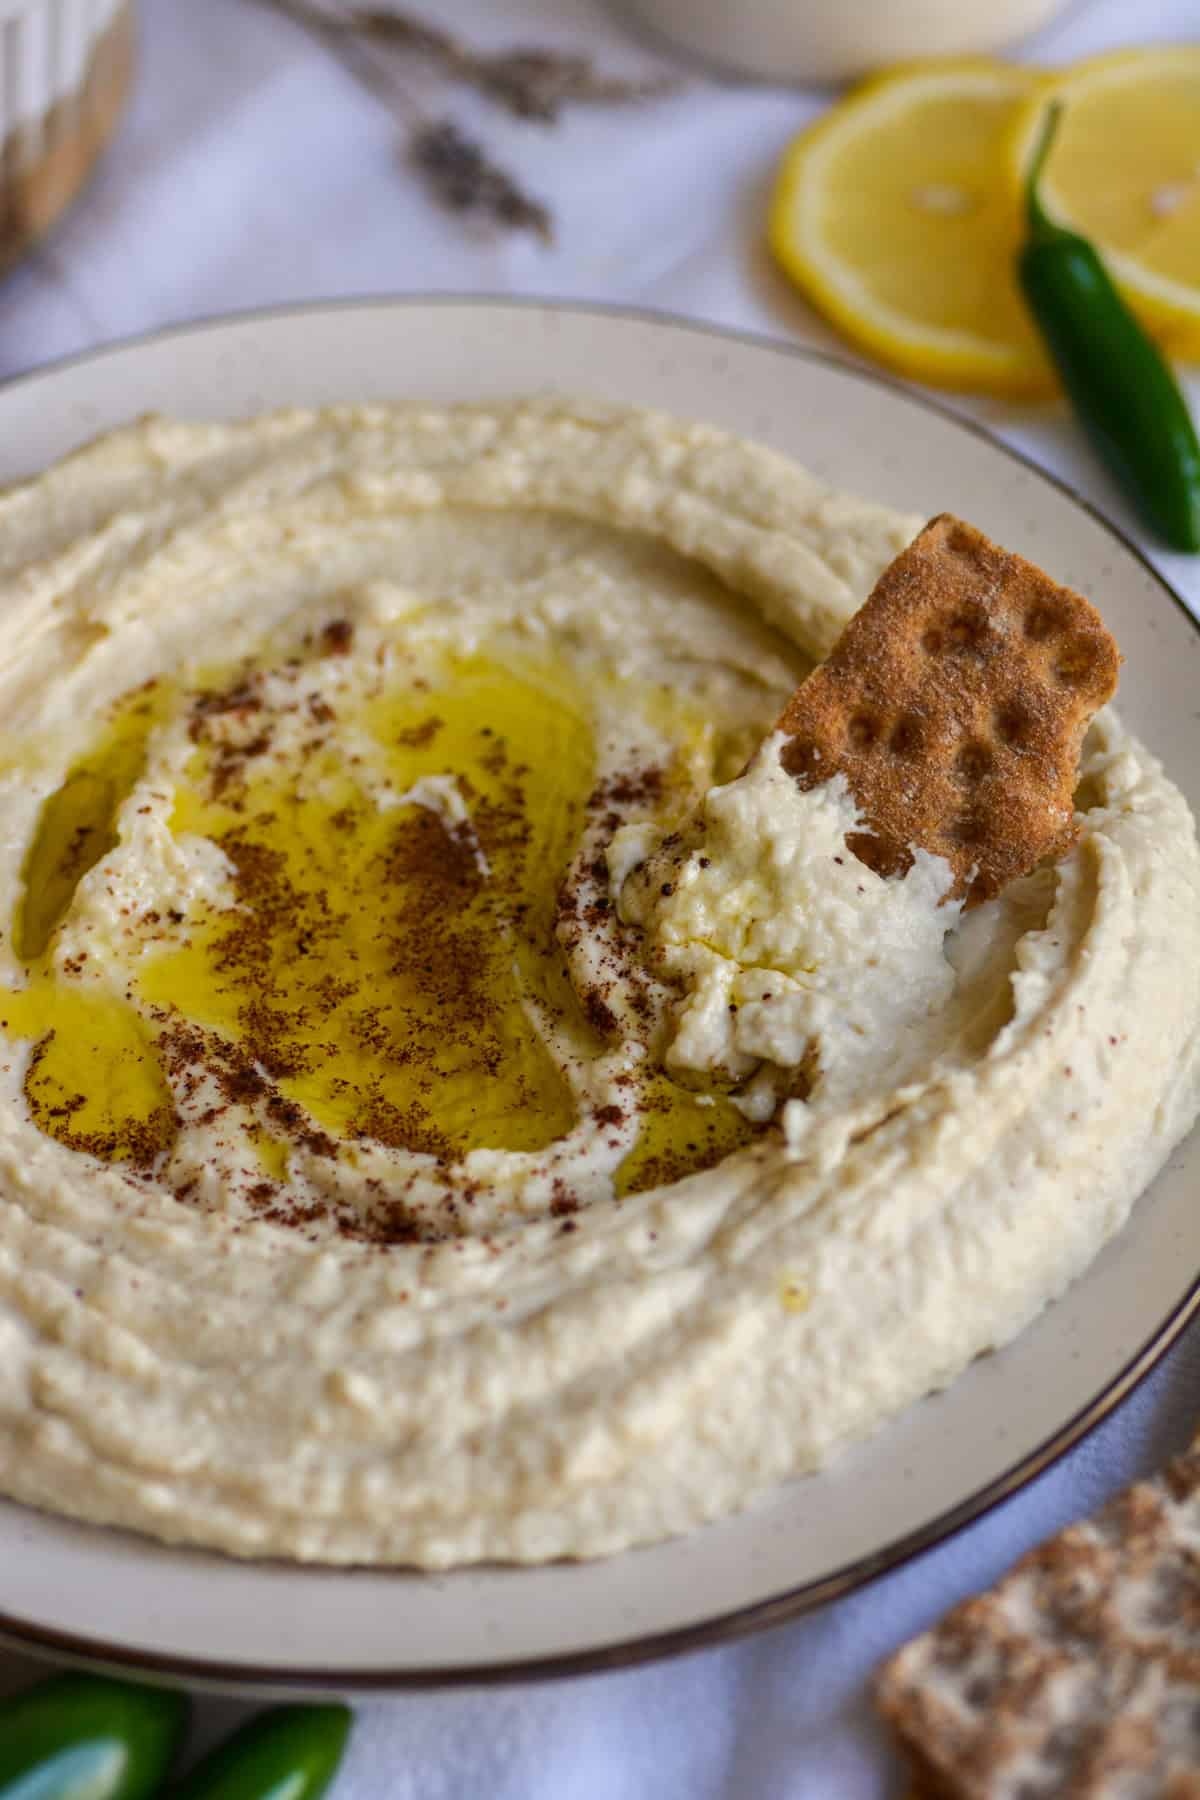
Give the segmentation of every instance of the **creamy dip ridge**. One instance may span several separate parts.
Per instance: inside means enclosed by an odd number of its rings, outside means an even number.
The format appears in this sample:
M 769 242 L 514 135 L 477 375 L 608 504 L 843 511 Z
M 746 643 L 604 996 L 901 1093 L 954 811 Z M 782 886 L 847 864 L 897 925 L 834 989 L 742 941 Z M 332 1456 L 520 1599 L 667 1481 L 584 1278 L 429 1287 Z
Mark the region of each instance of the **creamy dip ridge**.
M 1200 866 L 1186 803 L 1109 710 L 1085 743 L 1079 843 L 1069 856 L 960 918 L 935 858 L 888 883 L 844 851 L 854 807 L 837 786 L 798 794 L 763 733 L 919 522 L 828 491 L 782 458 L 699 425 L 581 406 L 516 404 L 489 410 L 292 412 L 232 427 L 143 421 L 0 498 L 3 855 L 0 859 L 0 1486 L 33 1504 L 249 1555 L 426 1564 L 601 1554 L 692 1528 L 822 1460 L 1014 1333 L 1088 1264 L 1196 1115 L 1200 961 L 1191 954 Z

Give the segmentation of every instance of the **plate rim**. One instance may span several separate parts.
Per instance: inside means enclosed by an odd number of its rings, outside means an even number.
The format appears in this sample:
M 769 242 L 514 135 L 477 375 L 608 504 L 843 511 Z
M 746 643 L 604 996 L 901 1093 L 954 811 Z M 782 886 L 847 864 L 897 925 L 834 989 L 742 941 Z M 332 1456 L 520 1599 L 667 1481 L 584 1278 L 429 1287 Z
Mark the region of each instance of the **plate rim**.
M 1092 1399 L 1009 1468 L 924 1525 L 818 1578 L 692 1623 L 571 1652 L 501 1660 L 479 1665 L 319 1669 L 179 1656 L 58 1630 L 0 1609 L 0 1641 L 23 1651 L 108 1667 L 166 1683 L 183 1682 L 229 1693 L 281 1692 L 377 1694 L 507 1685 L 624 1669 L 697 1651 L 771 1629 L 863 1588 L 952 1538 L 1029 1485 L 1106 1419 L 1162 1359 L 1200 1309 L 1199 1271 L 1148 1338 Z M 827 368 L 902 398 L 983 442 L 1065 496 L 1133 557 L 1198 635 L 1200 621 L 1164 574 L 1122 527 L 1067 481 L 939 397 L 842 353 L 761 332 L 705 321 L 647 305 L 451 290 L 371 294 L 243 308 L 154 327 L 59 356 L 0 380 L 0 407 L 10 391 L 160 341 L 286 318 L 366 309 L 461 308 L 555 312 L 629 321 L 762 349 Z

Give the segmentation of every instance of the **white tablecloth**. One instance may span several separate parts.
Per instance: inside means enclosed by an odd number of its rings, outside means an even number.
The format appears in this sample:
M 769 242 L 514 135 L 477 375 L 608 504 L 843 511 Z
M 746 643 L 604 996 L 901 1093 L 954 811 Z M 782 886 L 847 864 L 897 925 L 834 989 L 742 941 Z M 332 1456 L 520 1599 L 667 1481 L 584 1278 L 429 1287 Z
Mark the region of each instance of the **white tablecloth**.
M 282 301 L 403 291 L 468 290 L 627 301 L 809 342 L 834 340 L 774 271 L 762 247 L 762 207 L 774 159 L 792 132 L 826 103 L 821 96 L 698 79 L 688 92 L 642 110 L 578 109 L 553 131 L 505 120 L 458 94 L 453 104 L 554 208 L 560 227 L 553 249 L 521 236 L 488 240 L 432 209 L 399 159 L 396 123 L 291 22 L 251 0 L 146 0 L 141 77 L 131 117 L 86 198 L 51 242 L 0 286 L 0 376 L 113 338 L 187 318 Z M 961 1596 L 991 1581 L 1018 1553 L 1182 1446 L 1200 1414 L 1200 1330 L 1192 1329 L 1132 1400 L 1050 1473 L 949 1544 L 824 1613 L 741 1643 L 629 1672 L 487 1692 L 408 1697 L 363 1705 L 335 1800 L 805 1800 L 878 1800 L 902 1787 L 865 1700 L 867 1674 L 883 1655 Z M 607 65 L 634 71 L 671 65 L 665 54 L 636 40 L 601 0 L 424 0 L 425 9 L 479 42 L 554 41 L 595 51 Z M 1122 43 L 1197 35 L 1196 0 L 1100 0 L 1076 6 L 1026 53 L 1051 63 Z M 963 402 L 1137 532 L 1062 414 Z M 247 1709 L 207 1698 L 198 1703 L 196 1745 L 209 1741 Z M 1164 555 L 1155 559 L 1200 611 L 1200 566 Z M 0 1655 L 0 1687 L 20 1685 L 36 1671 L 25 1659 Z

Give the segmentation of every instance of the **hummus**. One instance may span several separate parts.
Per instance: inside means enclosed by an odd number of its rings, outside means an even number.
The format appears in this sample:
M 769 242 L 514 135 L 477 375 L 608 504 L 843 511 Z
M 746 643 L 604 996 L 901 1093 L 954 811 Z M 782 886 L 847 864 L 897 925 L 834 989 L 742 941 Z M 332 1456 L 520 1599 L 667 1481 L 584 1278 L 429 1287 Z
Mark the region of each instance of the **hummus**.
M 920 522 L 829 491 L 784 459 L 713 430 L 646 414 L 550 403 L 448 411 L 345 408 L 219 426 L 143 421 L 0 497 L 0 1308 L 0 1487 L 27 1503 L 246 1555 L 426 1565 L 598 1555 L 694 1528 L 825 1459 L 1017 1332 L 1111 1237 L 1198 1111 L 1200 857 L 1184 800 L 1110 709 L 1088 734 L 1074 851 L 962 916 L 936 857 L 885 881 L 845 850 L 855 808 L 839 782 L 801 794 L 780 767 L 771 721 Z

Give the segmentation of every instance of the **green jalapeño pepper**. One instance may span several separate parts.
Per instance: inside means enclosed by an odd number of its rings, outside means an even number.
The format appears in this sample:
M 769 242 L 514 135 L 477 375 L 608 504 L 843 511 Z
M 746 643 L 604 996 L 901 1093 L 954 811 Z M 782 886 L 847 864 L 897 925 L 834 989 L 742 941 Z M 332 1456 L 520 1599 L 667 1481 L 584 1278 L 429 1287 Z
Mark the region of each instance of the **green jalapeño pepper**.
M 1063 107 L 1052 102 L 1032 162 L 1026 192 L 1028 240 L 1019 257 L 1018 272 L 1023 292 L 1079 418 L 1104 461 L 1136 503 L 1144 517 L 1174 549 L 1200 551 L 1200 443 L 1182 395 L 1163 356 L 1125 304 L 1093 246 L 1081 236 L 1056 224 L 1046 213 L 1039 197 L 1039 183 Z
M 338 1768 L 352 1721 L 350 1709 L 340 1705 L 282 1706 L 256 1715 L 195 1767 L 172 1792 L 171 1800 L 316 1800 L 325 1793 Z
M 0 1800 L 148 1800 L 157 1793 L 184 1734 L 189 1708 L 182 1694 L 85 1674 L 65 1674 L 42 1682 L 0 1704 Z

